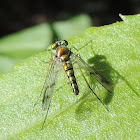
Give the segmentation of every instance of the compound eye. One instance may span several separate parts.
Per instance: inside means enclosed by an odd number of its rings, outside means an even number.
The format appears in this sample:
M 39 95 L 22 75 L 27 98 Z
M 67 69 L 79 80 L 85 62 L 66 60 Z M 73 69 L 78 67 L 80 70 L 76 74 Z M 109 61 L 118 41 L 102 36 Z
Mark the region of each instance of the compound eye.
M 57 46 L 57 44 L 55 43 L 52 44 L 52 49 L 55 49 Z
M 65 39 L 64 41 L 67 46 L 68 44 L 68 43 Z
M 61 43 L 62 45 L 66 45 L 67 47 L 68 43 L 66 40 L 65 41 L 64 39 Z

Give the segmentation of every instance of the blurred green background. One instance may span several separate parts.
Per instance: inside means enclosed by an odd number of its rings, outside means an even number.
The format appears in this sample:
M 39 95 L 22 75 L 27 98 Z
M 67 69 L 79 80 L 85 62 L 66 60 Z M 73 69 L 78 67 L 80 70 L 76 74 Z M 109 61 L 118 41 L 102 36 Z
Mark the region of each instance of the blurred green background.
M 1 2 L 0 7 L 0 41 L 0 74 L 8 72 L 14 64 L 20 61 L 25 58 L 26 58 L 46 49 L 49 45 L 57 39 L 65 39 L 79 34 L 89 27 L 94 26 L 98 26 L 110 24 L 120 20 L 119 13 L 126 15 L 130 14 L 130 15 L 139 13 L 140 9 L 139 0 L 127 0 L 122 1 L 114 0 L 115 1 L 107 0 L 79 0 L 75 1 L 73 0 L 69 1 L 59 0 L 55 1 L 43 0 L 16 0 L 10 1 L 6 0 Z

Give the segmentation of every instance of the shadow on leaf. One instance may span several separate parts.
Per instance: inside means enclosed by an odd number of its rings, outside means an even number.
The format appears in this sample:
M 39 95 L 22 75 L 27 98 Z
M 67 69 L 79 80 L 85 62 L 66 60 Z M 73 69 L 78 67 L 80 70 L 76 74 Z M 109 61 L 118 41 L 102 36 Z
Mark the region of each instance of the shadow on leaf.
M 106 57 L 102 55 L 95 55 L 95 56 L 89 59 L 88 62 L 91 66 L 94 69 L 106 79 L 107 79 L 108 83 L 106 84 L 110 84 L 113 87 L 111 91 L 110 92 L 106 91 L 102 93 L 104 94 L 102 101 L 103 99 L 103 103 L 107 105 L 108 104 L 110 103 L 113 97 L 114 93 L 114 88 L 118 80 L 119 76 L 114 80 L 113 77 L 115 74 L 112 68 L 108 62 L 106 61 Z M 91 92 L 87 92 L 80 100 L 80 102 L 76 110 L 76 118 L 79 120 L 83 120 L 87 118 L 86 115 L 92 112 L 95 111 L 95 107 L 94 106 L 95 102 L 97 99 L 93 96 L 92 96 Z M 101 85 L 100 84 L 93 76 L 89 75 L 90 79 L 90 82 L 89 82 L 94 92 L 97 84 Z M 103 78 L 102 80 L 104 80 Z

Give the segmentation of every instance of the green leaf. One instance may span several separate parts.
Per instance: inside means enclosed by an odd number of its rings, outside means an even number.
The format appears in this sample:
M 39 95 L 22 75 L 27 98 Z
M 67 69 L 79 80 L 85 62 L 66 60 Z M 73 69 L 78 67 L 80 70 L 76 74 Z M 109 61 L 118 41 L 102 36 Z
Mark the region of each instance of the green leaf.
M 75 35 L 82 32 L 86 29 L 91 26 L 91 22 L 90 17 L 84 14 L 81 14 L 65 21 L 58 21 L 51 24 L 45 23 L 32 27 L 29 28 L 13 34 L 11 35 L 6 36 L 1 39 L 0 40 L 0 73 L 8 72 L 14 64 L 20 61 L 21 60 L 33 55 L 37 54 L 38 52 L 46 50 L 47 46 L 51 43 L 55 35 L 56 36 L 59 38 L 67 38 Z M 56 33 L 57 35 L 53 34 Z M 8 64 L 6 65 L 3 64 Z M 80 27 L 79 25 L 80 23 Z
M 2 38 L 0 41 L 0 54 L 2 54 L 6 56 L 17 58 L 26 58 L 32 55 L 37 53 L 38 52 L 46 49 L 46 45 L 47 47 L 51 42 L 52 36 L 52 32 L 49 24 L 45 23 L 38 25 L 24 30 L 13 34 Z
M 43 23 L 45 24 L 42 24 L 32 27 L 29 28 L 13 34 L 11 35 L 6 36 L 1 39 L 0 40 L 0 73 L 4 73 L 9 72 L 12 66 L 23 59 L 24 59 L 46 49 L 46 45 L 47 46 L 51 43 L 52 37 L 52 32 L 50 28 L 50 26 L 51 25 Z
M 120 15 L 124 21 L 100 27 L 93 27 L 86 30 L 83 34 L 67 39 L 69 46 L 73 46 L 79 50 L 78 52 L 82 58 L 103 75 L 113 86 L 114 91 L 112 93 L 108 93 L 102 88 L 96 82 L 97 86 L 91 81 L 91 77 L 86 77 L 96 93 L 107 106 L 110 111 L 108 113 L 102 105 L 90 91 L 77 67 L 74 67 L 75 73 L 79 87 L 80 92 L 78 96 L 74 95 L 67 77 L 63 70 L 59 72 L 58 82 L 55 89 L 48 116 L 43 131 L 41 129 L 46 113 L 41 110 L 41 99 L 38 106 L 33 107 L 42 89 L 48 68 L 48 63 L 44 63 L 41 61 L 49 62 L 51 55 L 50 51 L 42 52 L 15 65 L 9 73 L 0 76 L 0 89 L 1 93 L 0 100 L 1 106 L 0 133 L 0 139 L 79 139 L 133 139 L 138 140 L 139 132 L 139 127 L 138 118 L 140 118 L 139 111 L 140 71 L 139 73 L 140 65 L 140 48 L 139 50 L 140 42 L 140 15 L 128 16 L 124 16 Z M 71 50 L 77 53 L 74 48 Z

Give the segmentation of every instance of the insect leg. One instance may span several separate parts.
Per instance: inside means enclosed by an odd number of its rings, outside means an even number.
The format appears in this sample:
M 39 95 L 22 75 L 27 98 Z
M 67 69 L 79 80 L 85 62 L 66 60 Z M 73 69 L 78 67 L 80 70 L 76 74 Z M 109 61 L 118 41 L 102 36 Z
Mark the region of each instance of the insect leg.
M 105 105 L 97 95 L 93 90 L 87 81 L 87 80 L 82 71 L 80 65 L 76 62 L 75 62 L 78 66 L 83 77 L 87 85 L 92 92 L 101 103 L 105 108 L 108 112 L 109 112 L 109 111 Z
M 45 123 L 48 115 L 49 109 L 51 102 L 50 100 L 49 104 L 45 118 L 41 129 L 43 130 L 44 126 Z
M 48 71 L 44 84 L 40 94 L 36 102 L 33 107 L 35 107 L 37 105 L 40 98 L 42 94 L 45 87 L 48 75 L 49 71 Z M 49 62 L 46 62 L 44 63 L 48 63 L 48 69 L 50 66 L 51 61 L 52 62 L 51 58 Z
M 72 45 L 70 48 L 70 50 L 74 48 L 77 52 L 78 51 L 82 49 L 87 46 L 91 41 L 92 44 L 92 40 L 89 41 L 89 42 L 80 48 L 78 49 Z

